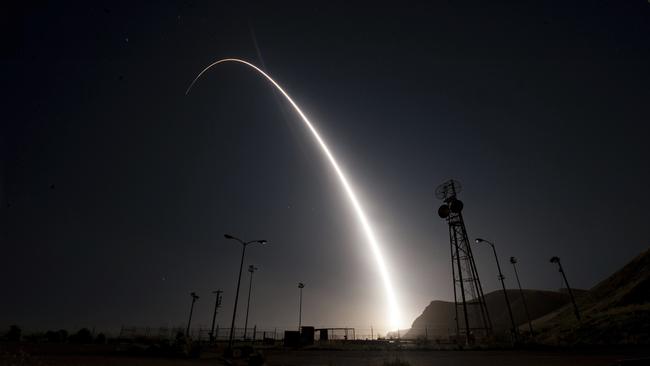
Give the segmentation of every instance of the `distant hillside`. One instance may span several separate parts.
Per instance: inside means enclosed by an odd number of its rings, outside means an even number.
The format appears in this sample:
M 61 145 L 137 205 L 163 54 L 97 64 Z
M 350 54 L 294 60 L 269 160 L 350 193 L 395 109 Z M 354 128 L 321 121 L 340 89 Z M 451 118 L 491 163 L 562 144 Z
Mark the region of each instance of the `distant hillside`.
M 537 339 L 541 343 L 561 345 L 590 344 L 650 344 L 650 250 L 646 250 L 635 258 L 620 270 L 598 284 L 586 293 L 578 296 L 577 302 L 582 316 L 582 321 L 578 322 L 573 314 L 573 310 L 570 304 L 535 321 L 534 326 L 540 330 Z
M 535 290 L 523 290 L 528 305 L 536 337 L 536 342 L 555 345 L 606 344 L 650 344 L 650 250 L 646 250 L 618 271 L 589 290 L 573 290 L 583 318 L 579 323 L 575 317 L 568 293 L 564 289 L 558 292 Z M 455 331 L 454 304 L 446 301 L 432 301 L 412 324 L 412 328 L 405 334 L 403 338 L 418 338 L 426 335 L 430 338 L 446 338 Z M 511 326 L 502 290 L 486 294 L 486 301 L 492 322 L 495 331 L 505 331 Z M 507 290 L 516 322 L 522 332 L 526 332 L 528 328 L 522 300 L 518 290 Z M 479 319 L 477 311 L 470 311 L 470 326 L 476 326 Z
M 439 301 L 432 301 L 418 318 L 416 318 L 405 338 L 415 338 L 423 336 L 434 337 L 447 337 L 456 329 L 454 306 L 453 302 Z M 535 319 L 562 307 L 570 301 L 568 294 L 564 292 L 560 292 L 536 290 L 523 290 L 528 305 L 531 318 Z M 504 296 L 502 291 L 495 291 L 485 295 L 486 302 L 494 330 L 499 331 L 506 330 L 511 327 Z M 510 289 L 507 290 L 516 324 L 519 325 L 528 323 L 520 291 Z M 475 326 L 479 320 L 478 313 L 474 311 L 467 311 L 470 315 L 470 325 Z

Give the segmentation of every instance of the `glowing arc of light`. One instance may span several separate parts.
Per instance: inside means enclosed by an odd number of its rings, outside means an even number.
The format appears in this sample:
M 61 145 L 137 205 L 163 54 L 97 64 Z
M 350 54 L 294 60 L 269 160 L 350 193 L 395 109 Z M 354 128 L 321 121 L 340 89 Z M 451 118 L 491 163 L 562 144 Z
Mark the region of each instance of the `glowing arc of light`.
M 401 320 L 396 297 L 385 261 L 373 231 L 359 202 L 352 188 L 327 145 L 321 137 L 316 129 L 298 106 L 283 88 L 272 78 L 266 73 L 255 65 L 244 60 L 233 58 L 228 58 L 216 61 L 204 68 L 191 83 L 186 92 L 186 96 L 200 77 L 212 67 L 225 62 L 234 62 L 246 65 L 258 72 L 274 85 L 292 106 L 299 115 L 318 143 L 331 164 L 337 175 L 352 205 L 365 234 L 369 245 L 373 254 L 382 279 L 389 307 L 389 324 L 392 330 L 396 330 L 401 324 Z

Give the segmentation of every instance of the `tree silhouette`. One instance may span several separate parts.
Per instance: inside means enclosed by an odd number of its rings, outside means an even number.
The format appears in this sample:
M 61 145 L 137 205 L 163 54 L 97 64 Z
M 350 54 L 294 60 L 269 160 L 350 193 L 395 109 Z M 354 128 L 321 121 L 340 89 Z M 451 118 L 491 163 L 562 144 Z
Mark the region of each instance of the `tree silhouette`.
M 11 325 L 7 334 L 6 335 L 7 341 L 12 342 L 16 342 L 20 341 L 21 337 L 21 328 L 16 325 Z
M 91 332 L 86 328 L 82 328 L 75 334 L 69 337 L 69 338 L 72 343 L 85 344 L 91 343 L 93 342 L 93 338 Z

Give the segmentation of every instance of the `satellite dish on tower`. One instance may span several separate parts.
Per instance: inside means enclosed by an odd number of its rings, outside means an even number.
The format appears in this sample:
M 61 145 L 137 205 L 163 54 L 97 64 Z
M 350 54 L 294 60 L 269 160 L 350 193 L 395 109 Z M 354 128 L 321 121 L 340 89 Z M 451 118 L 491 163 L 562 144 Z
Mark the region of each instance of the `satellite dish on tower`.
M 441 218 L 446 218 L 449 216 L 450 210 L 449 206 L 445 204 L 442 204 L 438 210 L 438 213 Z
M 459 213 L 461 212 L 463 208 L 463 204 L 462 201 L 454 198 L 450 200 L 452 201 L 451 202 L 449 206 L 452 213 Z
M 435 194 L 437 198 L 446 201 L 450 198 L 456 196 L 460 192 L 462 188 L 460 182 L 455 180 L 451 179 L 443 183 L 436 188 Z

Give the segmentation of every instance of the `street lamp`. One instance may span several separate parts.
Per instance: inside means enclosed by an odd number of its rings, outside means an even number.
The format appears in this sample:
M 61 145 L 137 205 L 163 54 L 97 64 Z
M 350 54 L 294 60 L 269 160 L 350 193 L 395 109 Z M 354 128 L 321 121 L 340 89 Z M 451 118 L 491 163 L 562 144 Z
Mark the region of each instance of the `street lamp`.
M 520 292 L 520 295 L 522 299 L 527 318 L 529 324 L 529 328 L 531 335 L 531 337 L 534 337 L 534 333 L 531 320 L 528 309 L 523 290 L 520 282 L 516 265 L 517 261 L 518 260 L 514 257 L 510 257 L 510 262 L 513 266 L 513 267 Z
M 189 338 L 189 336 L 191 321 L 193 313 L 193 308 L 196 301 L 199 297 L 195 292 L 191 292 L 190 296 L 191 294 L 192 299 L 190 311 L 187 328 L 186 329 L 186 337 Z
M 492 247 L 496 262 L 499 275 L 499 279 L 501 282 L 504 295 L 509 315 L 511 322 L 513 335 L 516 342 L 518 339 L 518 330 L 513 316 L 511 307 L 509 299 L 504 282 L 505 276 L 502 274 L 500 266 L 494 243 L 481 238 L 477 238 L 474 242 L 479 243 L 484 242 L 488 244 Z
M 259 269 L 253 265 L 249 265 L 248 270 L 250 274 L 250 279 L 247 304 L 246 317 L 244 331 L 244 337 L 243 335 L 244 340 L 246 340 L 249 312 L 251 293 L 253 277 L 254 270 L 255 271 Z
M 242 253 L 239 271 L 236 293 L 232 319 L 230 330 L 228 348 L 231 349 L 232 345 L 233 335 L 237 308 L 239 291 L 240 287 L 241 277 L 244 260 L 246 249 L 248 245 L 257 243 L 262 245 L 268 242 L 265 240 L 254 240 L 246 242 L 238 238 L 228 234 L 224 234 L 224 238 L 234 240 L 242 244 Z
M 551 263 L 557 263 L 559 268 L 559 272 L 561 273 L 565 283 L 570 296 L 571 300 L 573 304 L 574 310 L 575 315 L 578 321 L 580 321 L 580 313 L 577 305 L 571 288 L 569 284 L 561 263 L 560 258 L 556 256 L 553 256 L 550 260 Z
M 300 291 L 299 300 L 299 323 L 298 330 L 300 333 L 301 329 L 301 321 L 302 303 L 302 291 L 305 286 L 301 281 L 298 285 L 299 291 Z

